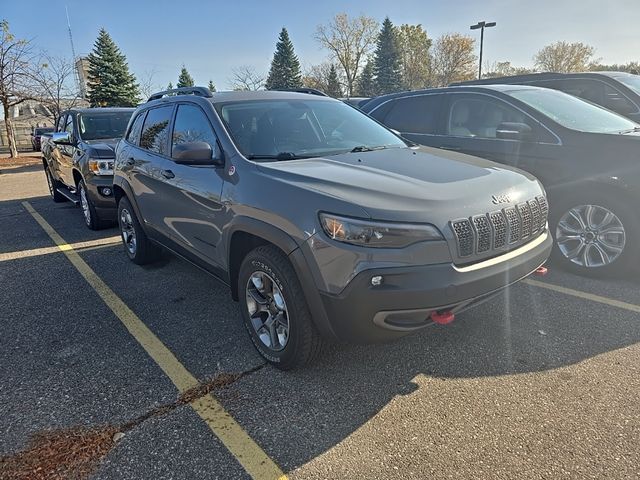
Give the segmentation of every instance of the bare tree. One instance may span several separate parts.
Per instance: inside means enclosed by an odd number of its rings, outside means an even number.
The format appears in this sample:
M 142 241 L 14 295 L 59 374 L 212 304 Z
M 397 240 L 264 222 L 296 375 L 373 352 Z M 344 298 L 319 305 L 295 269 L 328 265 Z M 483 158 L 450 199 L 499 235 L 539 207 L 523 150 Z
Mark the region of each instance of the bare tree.
M 138 79 L 139 89 L 143 99 L 150 97 L 154 93 L 163 89 L 157 85 L 154 79 L 157 73 L 155 66 L 149 70 L 146 70 L 142 75 L 137 78 Z
M 588 70 L 590 65 L 593 61 L 593 57 L 595 53 L 594 47 L 580 42 L 571 43 L 559 41 L 542 48 L 533 58 L 536 68 L 542 71 L 566 73 Z
M 34 55 L 30 40 L 16 39 L 10 32 L 7 20 L 1 20 L 0 25 L 0 103 L 2 103 L 5 125 L 11 158 L 18 156 L 10 110 L 14 106 L 32 98 L 33 78 L 33 66 Z
M 319 25 L 315 34 L 315 38 L 322 46 L 330 51 L 331 57 L 339 63 L 344 74 L 346 85 L 346 96 L 353 96 L 356 78 L 368 55 L 375 48 L 379 27 L 378 23 L 373 17 L 361 16 L 350 20 L 345 12 L 336 15 L 328 25 Z
M 60 116 L 62 111 L 67 108 L 71 108 L 80 104 L 82 100 L 75 84 L 74 71 L 75 67 L 70 59 L 51 56 L 45 53 L 38 61 L 39 68 L 35 69 L 33 73 L 34 86 L 35 88 L 34 96 L 52 112 L 54 116 L 54 125 Z
M 476 64 L 477 57 L 474 53 L 474 47 L 475 41 L 472 37 L 455 33 L 457 34 L 444 34 L 438 38 L 433 48 L 432 55 L 432 83 L 436 86 L 448 86 L 451 82 L 468 80 L 474 78 L 477 69 Z
M 324 62 L 320 64 L 313 65 L 306 70 L 303 76 L 303 84 L 305 87 L 318 89 L 324 92 L 327 90 L 329 73 L 331 68 L 331 62 Z
M 255 67 L 244 65 L 232 70 L 233 77 L 230 81 L 231 87 L 233 90 L 240 91 L 255 91 L 260 89 L 265 85 L 266 75 L 256 72 Z

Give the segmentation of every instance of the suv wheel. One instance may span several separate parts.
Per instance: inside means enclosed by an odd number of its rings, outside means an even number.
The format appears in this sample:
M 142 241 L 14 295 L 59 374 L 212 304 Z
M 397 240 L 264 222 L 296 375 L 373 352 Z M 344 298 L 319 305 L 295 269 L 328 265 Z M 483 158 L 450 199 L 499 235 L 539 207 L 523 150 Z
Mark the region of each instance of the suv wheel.
M 159 257 L 160 253 L 159 247 L 152 243 L 148 238 L 141 226 L 128 199 L 124 197 L 118 202 L 118 222 L 125 250 L 130 260 L 139 265 L 151 263 Z
M 48 187 L 49 192 L 54 202 L 59 203 L 63 202 L 67 200 L 64 196 L 57 191 L 58 183 L 53 177 L 48 167 L 44 168 L 47 181 Z
M 301 287 L 292 265 L 283 253 L 274 246 L 261 246 L 250 252 L 243 261 L 239 271 L 238 286 L 241 313 L 246 327 L 254 345 L 260 354 L 270 363 L 280 369 L 287 370 L 301 367 L 311 362 L 321 352 L 322 340 L 314 325 Z
M 555 235 L 554 257 L 567 268 L 575 272 L 592 276 L 623 272 L 634 266 L 634 250 L 640 240 L 640 224 L 627 206 L 621 202 L 606 198 L 594 197 L 587 199 L 562 202 L 553 221 L 552 231 Z
M 86 185 L 82 179 L 78 184 L 78 190 L 83 217 L 88 228 L 92 230 L 98 230 L 103 227 L 104 221 L 99 217 L 95 208 L 87 192 Z

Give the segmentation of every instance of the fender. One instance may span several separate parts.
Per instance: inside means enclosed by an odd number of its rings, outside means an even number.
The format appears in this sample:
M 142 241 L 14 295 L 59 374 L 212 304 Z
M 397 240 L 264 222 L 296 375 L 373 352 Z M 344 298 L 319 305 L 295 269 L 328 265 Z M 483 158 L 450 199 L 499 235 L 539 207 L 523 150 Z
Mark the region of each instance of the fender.
M 123 178 L 119 176 L 114 176 L 114 187 L 118 186 L 117 187 L 123 190 L 124 194 L 132 205 L 134 212 L 138 219 L 141 219 L 140 224 L 145 231 L 148 236 L 148 232 L 145 223 L 141 214 L 131 187 L 129 183 Z M 120 200 L 117 197 L 116 200 Z

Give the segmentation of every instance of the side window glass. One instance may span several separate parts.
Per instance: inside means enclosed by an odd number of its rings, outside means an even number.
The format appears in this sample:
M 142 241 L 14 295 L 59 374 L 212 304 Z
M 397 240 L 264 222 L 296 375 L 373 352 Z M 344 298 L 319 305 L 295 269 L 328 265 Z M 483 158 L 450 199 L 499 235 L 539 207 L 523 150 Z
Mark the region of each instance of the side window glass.
M 67 117 L 66 124 L 64 130 L 64 131 L 69 133 L 71 139 L 73 140 L 74 138 L 74 134 L 73 117 L 70 113 Z
M 155 108 L 148 111 L 145 119 L 140 137 L 140 147 L 159 154 L 168 155 L 168 139 L 169 125 L 174 106 L 165 106 L 163 107 Z
M 441 95 L 430 95 L 412 96 L 395 101 L 393 107 L 386 116 L 384 122 L 389 127 L 404 133 L 431 134 L 436 133 L 441 97 Z
M 453 95 L 450 105 L 450 111 L 447 124 L 447 133 L 453 136 L 487 138 L 496 138 L 496 132 L 500 124 L 506 122 L 526 124 L 533 128 L 530 121 L 525 114 L 505 103 L 489 97 L 485 98 Z
M 202 110 L 198 107 L 193 105 L 182 104 L 178 106 L 172 137 L 172 153 L 176 146 L 184 143 L 199 142 L 204 142 L 210 144 L 213 154 L 213 159 L 221 158 L 221 152 L 218 145 L 217 138 L 212 128 L 208 119 Z
M 140 139 L 140 135 L 142 130 L 142 126 L 145 118 L 146 112 L 141 112 L 143 113 L 138 114 L 131 127 L 127 135 L 126 140 L 135 145 L 138 145 Z
M 60 132 L 64 131 L 66 116 L 63 114 L 58 120 L 56 127 L 56 132 Z
M 618 90 L 608 85 L 605 85 L 604 90 L 604 101 L 603 106 L 608 109 L 623 115 L 637 112 L 638 110 L 637 106 L 633 103 Z

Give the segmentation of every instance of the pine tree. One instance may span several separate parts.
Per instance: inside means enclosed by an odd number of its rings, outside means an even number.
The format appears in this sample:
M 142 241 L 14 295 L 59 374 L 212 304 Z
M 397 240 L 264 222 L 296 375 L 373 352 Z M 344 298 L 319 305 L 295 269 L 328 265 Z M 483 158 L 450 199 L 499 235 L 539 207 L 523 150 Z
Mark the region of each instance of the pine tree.
M 193 78 L 189 73 L 185 67 L 183 64 L 177 83 L 177 88 L 188 87 L 193 87 L 195 83 Z
M 88 75 L 89 93 L 89 99 L 91 107 L 126 107 L 135 106 L 139 100 L 139 87 L 129 70 L 125 55 L 121 53 L 119 49 L 104 28 L 100 30 L 92 52 L 88 55 L 89 67 Z
M 174 87 L 172 83 L 173 82 L 169 82 L 168 87 L 167 85 L 167 90 L 172 90 Z
M 402 85 L 401 55 L 400 52 L 398 35 L 396 29 L 388 16 L 384 21 L 378 37 L 376 49 L 374 53 L 373 65 L 377 94 L 383 94 L 401 91 Z
M 376 95 L 376 88 L 373 70 L 373 64 L 370 60 L 365 66 L 361 72 L 357 79 L 356 85 L 356 89 L 357 95 L 364 97 L 372 97 Z
M 286 28 L 283 28 L 279 36 L 279 40 L 276 44 L 276 50 L 274 54 L 269 73 L 265 86 L 267 90 L 291 88 L 298 88 L 302 87 L 302 78 L 299 60 L 295 54 L 293 45 L 290 39 Z
M 216 88 L 212 80 L 209 80 L 208 87 L 209 91 L 213 93 L 214 92 L 216 92 Z
M 327 88 L 325 93 L 330 96 L 335 98 L 339 98 L 343 96 L 342 89 L 338 77 L 336 69 L 334 64 L 331 65 L 327 79 Z

